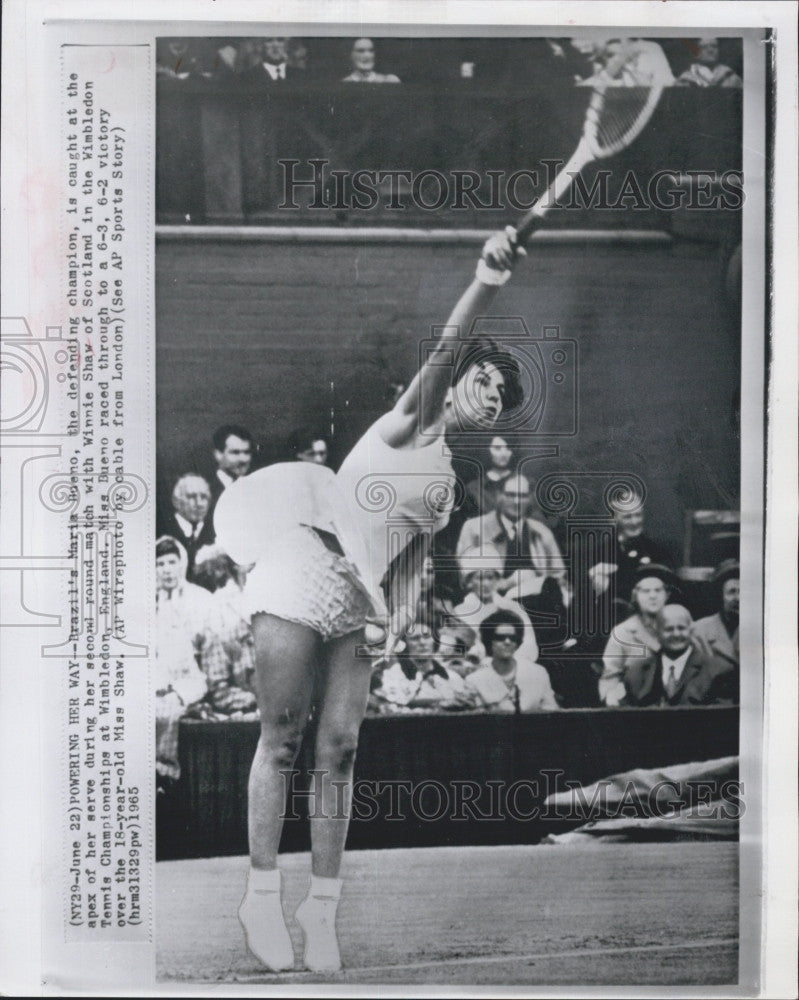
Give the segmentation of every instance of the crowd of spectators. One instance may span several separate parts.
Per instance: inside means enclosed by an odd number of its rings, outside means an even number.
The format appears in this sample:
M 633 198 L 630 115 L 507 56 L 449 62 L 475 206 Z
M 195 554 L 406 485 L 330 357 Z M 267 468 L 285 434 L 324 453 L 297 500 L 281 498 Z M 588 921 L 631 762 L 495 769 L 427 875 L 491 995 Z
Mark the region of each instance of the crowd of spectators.
M 467 711 L 518 713 L 589 707 L 737 704 L 739 677 L 739 567 L 735 557 L 722 560 L 709 583 L 713 613 L 707 616 L 708 594 L 700 602 L 678 575 L 668 550 L 648 534 L 643 505 L 626 504 L 602 543 L 575 558 L 581 540 L 564 556 L 563 535 L 535 507 L 534 485 L 517 467 L 508 441 L 495 435 L 489 446 L 484 473 L 465 484 L 462 503 L 421 563 L 411 628 L 390 656 L 376 648 L 369 711 L 374 715 Z M 158 517 L 156 645 L 157 758 L 160 781 L 168 783 L 178 776 L 176 740 L 179 720 L 185 716 L 206 720 L 256 719 L 253 636 L 241 600 L 248 567 L 237 564 L 215 543 L 212 508 L 225 488 L 252 470 L 256 453 L 251 432 L 233 423 L 216 430 L 209 448 L 211 469 L 179 473 Z M 327 464 L 330 446 L 324 432 L 300 427 L 286 440 L 284 459 Z
M 160 80 L 200 79 L 239 82 L 250 88 L 310 81 L 319 83 L 422 84 L 450 79 L 496 84 L 524 84 L 537 80 L 583 83 L 590 81 L 618 51 L 619 39 L 606 38 L 448 39 L 355 39 L 266 37 L 260 38 L 164 38 L 157 45 L 157 72 Z M 660 83 L 685 87 L 741 87 L 741 39 L 691 38 L 629 41 L 645 54 L 649 73 L 656 66 Z M 646 85 L 652 81 L 637 76 L 635 58 L 625 69 L 626 78 L 618 81 L 630 85 Z

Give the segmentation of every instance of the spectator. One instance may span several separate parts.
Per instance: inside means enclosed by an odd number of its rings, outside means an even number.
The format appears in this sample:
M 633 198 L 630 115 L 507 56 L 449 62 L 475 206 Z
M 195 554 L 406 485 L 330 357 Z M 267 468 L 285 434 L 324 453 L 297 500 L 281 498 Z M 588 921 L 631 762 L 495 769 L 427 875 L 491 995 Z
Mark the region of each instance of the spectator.
M 247 83 L 261 86 L 266 85 L 278 84 L 295 79 L 299 71 L 288 64 L 287 39 L 283 37 L 265 37 L 255 49 L 258 57 L 256 63 L 242 73 L 242 80 Z
M 498 497 L 496 510 L 467 521 L 462 529 L 458 544 L 459 560 L 466 551 L 479 551 L 489 545 L 499 553 L 503 561 L 504 590 L 508 590 L 516 581 L 512 576 L 513 570 L 532 570 L 532 575 L 538 582 L 538 593 L 546 578 L 553 578 L 559 583 L 565 583 L 566 566 L 553 534 L 547 526 L 529 516 L 530 484 L 522 474 L 512 474 L 503 481 Z
M 216 465 L 216 469 L 211 481 L 211 490 L 214 505 L 225 488 L 240 477 L 245 476 L 250 472 L 253 455 L 253 443 L 251 433 L 241 425 L 227 424 L 218 428 L 213 434 L 213 454 Z
M 329 452 L 328 443 L 324 435 L 307 428 L 297 428 L 289 437 L 287 447 L 291 460 L 295 460 L 323 465 L 328 465 Z
M 307 73 L 308 69 L 308 60 L 309 54 L 307 46 L 304 40 L 300 38 L 293 38 L 288 40 L 287 47 L 287 66 L 291 69 L 303 74 Z
M 535 625 L 539 638 L 552 647 L 565 641 L 562 631 L 570 593 L 566 584 L 566 566 L 553 534 L 547 526 L 529 516 L 530 484 L 523 475 L 515 473 L 504 480 L 497 504 L 497 510 L 465 522 L 458 543 L 458 559 L 469 550 L 480 550 L 489 544 L 499 552 L 503 562 L 503 576 L 496 588 L 501 593 L 514 592 Z
M 489 654 L 479 668 L 467 677 L 466 684 L 474 690 L 479 705 L 488 711 L 502 713 L 524 713 L 558 709 L 547 671 L 543 667 L 519 654 L 524 634 L 524 626 L 520 616 L 511 611 L 499 610 L 485 619 L 480 626 L 481 641 Z
M 156 47 L 156 72 L 158 79 L 185 80 L 192 76 L 202 76 L 202 61 L 199 41 L 194 39 L 178 38 L 172 39 L 158 39 Z
M 465 682 L 461 673 L 451 664 L 457 662 L 448 649 L 436 655 L 432 637 L 424 631 L 414 629 L 406 636 L 401 648 L 390 661 L 384 662 L 374 677 L 370 699 L 371 710 L 375 714 L 401 714 L 417 712 L 452 711 L 476 708 L 476 696 Z
M 618 510 L 614 518 L 616 530 L 615 547 L 602 554 L 604 558 L 588 569 L 588 577 L 591 590 L 596 598 L 608 592 L 625 602 L 635 584 L 639 568 L 652 564 L 669 567 L 671 561 L 667 550 L 645 533 L 645 518 L 643 504 L 632 509 Z
M 211 595 L 205 590 L 186 581 L 187 556 L 177 539 L 165 536 L 158 539 L 156 547 L 156 623 L 154 676 L 156 701 L 156 768 L 158 780 L 162 786 L 168 786 L 179 778 L 178 747 L 178 723 L 189 709 L 206 695 L 207 691 L 226 676 L 227 668 L 221 643 L 211 628 Z
M 625 704 L 641 707 L 709 703 L 708 686 L 704 679 L 707 671 L 707 661 L 691 644 L 691 615 L 683 605 L 674 604 L 661 608 L 656 617 L 655 627 L 661 649 L 644 660 L 637 660 L 629 664 L 624 674 Z
M 652 654 L 660 651 L 660 641 L 656 628 L 657 615 L 665 606 L 677 582 L 668 567 L 655 564 L 640 566 L 630 600 L 635 610 L 629 618 L 616 626 L 605 647 L 602 674 L 599 681 L 599 697 L 604 706 L 615 707 L 622 703 L 626 696 L 624 680 L 631 667 L 642 663 Z
M 372 83 L 401 83 L 400 79 L 395 74 L 382 74 L 375 71 L 376 58 L 374 44 L 370 38 L 359 38 L 354 40 L 350 55 L 350 60 L 353 72 L 343 78 L 343 82 Z
M 488 449 L 488 464 L 479 478 L 473 480 L 466 485 L 467 495 L 472 502 L 475 516 L 487 513 L 496 509 L 499 494 L 505 481 L 512 474 L 515 462 L 513 452 L 503 437 L 495 435 L 492 439 Z
M 742 80 L 730 67 L 719 62 L 719 43 L 716 37 L 706 37 L 697 39 L 696 61 L 675 80 L 677 86 L 694 87 L 701 87 L 742 88 Z
M 504 583 L 502 575 L 503 561 L 501 554 L 495 547 L 486 545 L 481 549 L 464 552 L 460 562 L 465 571 L 463 580 L 466 591 L 463 601 L 454 608 L 453 614 L 458 622 L 477 630 L 487 618 L 500 610 L 509 611 L 520 616 L 524 627 L 522 642 L 518 652 L 523 658 L 536 662 L 538 658 L 538 646 L 533 626 L 525 609 L 518 602 L 519 590 L 523 585 L 523 572 L 516 573 L 517 582 L 503 593 L 499 588 Z M 480 644 L 469 653 L 482 659 L 491 652 Z
M 213 59 L 211 67 L 211 73 L 215 79 L 221 80 L 234 77 L 238 72 L 240 53 L 235 40 L 227 38 L 214 39 L 213 48 Z
M 695 621 L 692 632 L 692 643 L 703 655 L 708 665 L 708 678 L 713 680 L 707 695 L 712 701 L 738 702 L 738 692 L 740 658 L 739 643 L 739 617 L 740 573 L 738 561 L 730 558 L 717 567 L 713 580 L 720 608 L 719 613 Z
M 250 625 L 250 619 L 243 605 L 242 592 L 246 576 L 246 569 L 239 566 L 218 546 L 207 546 L 197 553 L 195 568 L 196 581 L 212 592 L 209 621 L 211 629 L 220 641 L 226 660 L 226 676 L 210 688 L 206 698 L 207 712 L 204 716 L 223 719 L 233 716 L 241 718 L 244 713 L 251 713 L 253 718 L 256 710 L 256 698 L 254 692 L 255 659 L 254 654 L 254 641 Z
M 187 553 L 188 564 L 187 571 L 189 580 L 193 579 L 195 557 L 199 548 L 213 543 L 215 536 L 210 514 L 211 491 L 208 483 L 202 476 L 190 472 L 180 477 L 175 484 L 171 497 L 171 509 L 159 519 L 157 534 L 171 536 L 178 540 Z

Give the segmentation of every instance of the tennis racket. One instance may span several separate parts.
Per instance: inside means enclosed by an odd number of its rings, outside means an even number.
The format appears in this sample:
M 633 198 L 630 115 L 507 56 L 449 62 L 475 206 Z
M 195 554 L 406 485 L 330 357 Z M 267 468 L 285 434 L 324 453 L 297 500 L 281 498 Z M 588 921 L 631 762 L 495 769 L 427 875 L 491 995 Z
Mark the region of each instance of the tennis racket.
M 672 79 L 662 51 L 658 45 L 643 41 L 622 40 L 600 73 L 589 81 L 592 88 L 581 137 L 574 153 L 557 174 L 546 192 L 522 218 L 516 228 L 519 245 L 524 245 L 550 209 L 556 205 L 568 191 L 576 175 L 592 162 L 613 156 L 630 145 L 641 133 L 651 118 L 660 98 L 664 85 Z

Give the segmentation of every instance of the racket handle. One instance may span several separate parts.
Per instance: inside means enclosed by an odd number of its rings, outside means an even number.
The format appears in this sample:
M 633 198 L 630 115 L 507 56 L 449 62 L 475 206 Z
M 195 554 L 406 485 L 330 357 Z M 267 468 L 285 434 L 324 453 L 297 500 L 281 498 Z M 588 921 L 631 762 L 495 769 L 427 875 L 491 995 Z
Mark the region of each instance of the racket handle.
M 528 211 L 516 227 L 517 241 L 520 246 L 525 246 L 528 240 L 541 225 L 543 221 L 544 213 L 534 214 L 535 207 Z
M 572 157 L 561 168 L 548 189 L 537 201 L 533 207 L 526 212 L 516 227 L 518 242 L 522 246 L 526 244 L 533 232 L 540 227 L 543 220 L 550 208 L 557 204 L 570 188 L 574 178 L 592 158 L 585 142 L 582 138 Z

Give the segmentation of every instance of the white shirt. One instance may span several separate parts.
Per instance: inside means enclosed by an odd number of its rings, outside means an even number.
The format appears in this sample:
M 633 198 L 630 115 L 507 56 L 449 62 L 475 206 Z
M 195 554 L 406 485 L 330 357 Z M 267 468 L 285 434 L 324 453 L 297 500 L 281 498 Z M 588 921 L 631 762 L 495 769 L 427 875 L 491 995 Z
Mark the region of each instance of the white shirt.
M 681 677 L 688 659 L 691 653 L 691 647 L 689 646 L 684 653 L 675 659 L 670 658 L 665 652 L 661 652 L 662 674 L 662 679 L 664 690 L 667 688 L 667 684 L 672 666 L 674 669 L 673 681 L 677 684 Z
M 223 488 L 227 488 L 236 480 L 226 472 L 221 469 L 217 469 L 216 476 L 219 482 L 222 484 Z
M 275 65 L 264 61 L 263 66 L 273 81 L 282 80 L 286 78 L 286 64 L 285 62 Z

